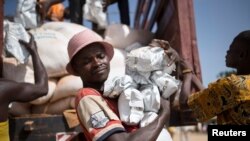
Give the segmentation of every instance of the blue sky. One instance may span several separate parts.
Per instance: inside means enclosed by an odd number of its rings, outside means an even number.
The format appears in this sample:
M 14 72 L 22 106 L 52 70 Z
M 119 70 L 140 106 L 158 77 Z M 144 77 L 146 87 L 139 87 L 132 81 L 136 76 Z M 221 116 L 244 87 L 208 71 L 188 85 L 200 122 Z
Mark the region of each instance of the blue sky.
M 250 0 L 194 0 L 194 7 L 196 27 L 196 32 L 200 58 L 202 71 L 202 75 L 204 86 L 211 82 L 215 81 L 219 72 L 226 70 L 231 70 L 225 66 L 225 56 L 230 44 L 235 36 L 240 32 L 244 30 L 250 30 Z
M 206 87 L 210 82 L 216 81 L 218 73 L 226 70 L 231 70 L 225 66 L 225 58 L 226 52 L 230 44 L 235 36 L 240 32 L 244 30 L 250 29 L 250 0 L 193 0 L 194 6 L 195 19 L 197 40 L 202 72 L 203 83 Z M 108 9 L 108 18 L 110 23 L 119 23 L 119 15 L 117 5 L 113 3 Z M 15 4 L 17 0 L 5 0 L 6 4 L 5 13 L 15 13 Z M 131 20 L 133 24 L 133 22 L 137 0 L 129 0 L 130 6 Z M 85 21 L 85 25 L 89 27 L 90 23 Z M 64 2 L 67 3 L 67 0 Z

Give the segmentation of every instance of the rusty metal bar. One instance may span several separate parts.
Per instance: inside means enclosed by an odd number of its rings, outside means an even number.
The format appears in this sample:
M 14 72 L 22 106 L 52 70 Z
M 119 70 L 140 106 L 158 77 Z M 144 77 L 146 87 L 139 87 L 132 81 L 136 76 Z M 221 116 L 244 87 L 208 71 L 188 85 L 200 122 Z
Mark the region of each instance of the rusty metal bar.
M 158 21 L 158 25 L 157 36 L 164 36 L 165 32 L 167 29 L 171 24 L 171 20 L 173 20 L 174 16 L 174 15 L 176 11 L 173 0 L 169 0 L 164 3 L 164 7 L 162 8 L 165 8 L 163 13 L 162 14 L 162 15 Z M 171 41 L 170 39 L 169 41 Z
M 4 9 L 3 11 L 4 7 L 4 6 L 3 2 L 4 4 L 3 0 L 0 0 L 0 33 L 1 31 L 0 38 L 0 55 L 1 53 L 0 62 L 0 74 L 1 76 L 0 77 L 2 77 L 2 73 L 3 63 L 2 57 L 3 45 L 3 21 Z
M 152 7 L 153 0 L 146 0 L 146 1 L 143 8 L 144 14 L 142 22 L 142 24 L 141 24 L 144 29 L 146 26 L 146 22 L 147 24 L 149 14 Z
M 193 68 L 195 72 L 201 80 L 201 72 L 199 58 L 198 60 L 199 56 L 196 42 L 195 26 L 194 19 L 193 6 L 193 2 L 192 0 L 184 1 L 180 0 L 176 0 L 177 9 L 178 13 L 178 17 L 180 30 L 180 37 L 181 45 L 180 52 L 181 56 L 191 64 L 193 64 Z
M 137 5 L 135 17 L 134 22 L 134 27 L 135 29 L 139 29 L 140 27 L 140 18 L 142 14 L 143 8 L 143 2 L 144 4 L 145 0 L 138 0 Z
M 152 30 L 153 27 L 155 22 L 156 22 L 157 19 L 160 14 L 161 11 L 164 4 L 165 0 L 155 0 L 155 6 L 153 12 L 147 25 L 144 29 L 147 30 Z
M 194 71 L 195 73 L 202 82 L 202 74 L 200 61 L 199 57 L 199 53 L 197 43 L 196 31 L 195 26 L 195 18 L 194 13 L 193 0 L 189 0 L 188 2 L 189 16 L 191 35 L 191 42 L 193 57 Z

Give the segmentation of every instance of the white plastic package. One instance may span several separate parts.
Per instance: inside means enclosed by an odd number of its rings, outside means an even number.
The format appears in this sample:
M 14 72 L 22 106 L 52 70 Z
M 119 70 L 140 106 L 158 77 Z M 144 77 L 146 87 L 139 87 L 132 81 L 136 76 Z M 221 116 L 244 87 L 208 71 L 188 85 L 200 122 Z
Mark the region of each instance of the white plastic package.
M 38 16 L 36 12 L 36 4 L 37 0 L 18 0 L 17 5 L 16 14 L 14 18 L 14 21 L 23 25 L 25 29 L 30 29 L 38 27 Z
M 15 57 L 19 62 L 24 64 L 25 63 L 28 61 L 29 53 L 26 48 L 21 45 L 18 40 L 22 40 L 28 42 L 30 37 L 26 30 L 24 28 L 20 23 L 15 23 L 7 21 L 4 21 L 4 31 L 6 35 L 5 36 L 4 43 L 5 51 Z

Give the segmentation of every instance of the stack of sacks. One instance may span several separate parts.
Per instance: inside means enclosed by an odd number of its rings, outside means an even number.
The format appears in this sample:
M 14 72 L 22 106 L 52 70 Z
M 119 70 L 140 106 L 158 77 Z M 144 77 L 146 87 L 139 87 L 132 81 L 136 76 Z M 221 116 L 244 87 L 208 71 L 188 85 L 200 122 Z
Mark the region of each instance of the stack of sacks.
M 69 75 L 66 71 L 65 67 L 68 62 L 67 45 L 70 38 L 75 34 L 81 31 L 86 29 L 86 27 L 77 24 L 62 22 L 49 22 L 36 29 L 31 29 L 30 31 L 33 35 L 36 41 L 39 55 L 44 65 L 49 77 L 49 90 L 48 94 L 44 96 L 32 101 L 28 103 L 22 103 L 16 102 L 11 104 L 10 109 L 10 113 L 15 116 L 20 116 L 26 114 L 38 113 L 57 114 L 62 114 L 63 111 L 67 109 L 73 109 L 75 105 L 74 104 L 74 97 L 76 94 L 78 89 L 82 88 L 82 83 L 80 78 L 75 76 Z M 7 79 L 13 80 L 19 82 L 25 82 L 34 83 L 34 74 L 31 57 L 28 58 L 28 62 L 22 63 L 13 57 L 3 57 L 3 77 Z
M 43 24 L 40 28 L 29 30 L 34 36 L 37 43 L 38 48 L 38 52 L 48 74 L 49 78 L 49 91 L 47 95 L 39 98 L 29 103 L 13 103 L 10 109 L 10 113 L 15 116 L 20 116 L 24 114 L 40 113 L 55 114 L 62 114 L 62 111 L 74 108 L 74 97 L 77 93 L 78 89 L 82 88 L 82 83 L 79 77 L 74 76 L 70 75 L 66 72 L 65 67 L 68 61 L 67 48 L 67 44 L 70 38 L 75 34 L 81 31 L 86 29 L 86 27 L 77 24 L 62 22 L 50 22 Z M 133 30 L 133 34 L 129 34 L 129 40 L 126 35 L 126 37 L 120 38 L 118 43 L 122 40 L 127 45 L 120 48 L 114 48 L 114 56 L 110 63 L 111 68 L 108 80 L 112 80 L 112 78 L 119 76 L 124 76 L 125 72 L 126 46 L 132 45 L 137 47 L 143 44 L 150 42 L 152 40 L 145 40 L 153 37 L 151 33 L 143 33 L 144 36 L 138 36 L 144 31 L 137 31 Z M 34 75 L 32 63 L 30 58 L 28 58 L 28 63 L 22 64 L 14 58 L 4 58 L 4 71 L 4 76 L 5 78 L 20 82 L 27 82 L 34 83 Z M 116 35 L 107 34 L 106 37 L 116 37 Z M 118 27 L 122 27 L 121 25 L 117 25 Z
M 163 98 L 168 98 L 178 90 L 179 81 L 170 75 L 175 68 L 174 62 L 171 66 L 166 66 L 170 60 L 161 47 L 155 47 L 145 46 L 134 49 L 127 53 L 126 60 L 126 75 L 122 76 L 118 76 L 105 82 L 104 92 L 104 96 L 111 98 L 115 98 L 119 96 L 118 105 L 119 112 L 121 121 L 129 125 L 136 125 L 140 124 L 140 127 L 144 127 L 153 121 L 157 116 L 160 106 L 160 92 Z
M 61 77 L 57 82 L 57 84 L 54 90 L 53 95 L 50 99 L 50 100 L 43 104 L 35 105 L 32 107 L 31 112 L 32 113 L 39 114 L 39 113 L 58 114 L 62 114 L 64 110 L 71 109 L 75 108 L 75 96 L 80 88 L 82 88 L 82 82 L 80 78 L 72 75 L 68 75 Z
M 250 97 L 250 76 L 237 76 L 232 74 L 232 75 L 228 77 L 222 78 L 213 83 L 209 84 L 208 88 L 193 94 L 189 97 L 188 102 L 189 107 L 193 110 L 197 117 L 198 121 L 205 122 L 217 115 L 218 124 L 250 124 L 249 112 L 250 113 L 249 109 Z

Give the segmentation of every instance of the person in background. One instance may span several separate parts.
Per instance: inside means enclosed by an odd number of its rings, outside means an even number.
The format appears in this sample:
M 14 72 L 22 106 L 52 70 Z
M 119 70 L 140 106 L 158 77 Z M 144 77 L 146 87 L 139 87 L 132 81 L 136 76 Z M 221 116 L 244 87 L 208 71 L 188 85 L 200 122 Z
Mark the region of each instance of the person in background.
M 39 3 L 38 13 L 41 15 L 42 22 L 43 21 L 46 19 L 47 19 L 51 21 L 62 21 L 65 19 L 69 19 L 70 21 L 70 22 L 82 25 L 84 24 L 84 19 L 83 6 L 85 5 L 86 1 L 87 0 L 68 0 L 69 7 L 64 8 L 63 2 L 66 0 L 40 0 Z M 98 24 L 94 22 L 91 22 L 92 29 L 102 35 L 104 34 L 105 29 L 101 28 L 98 28 Z
M 209 86 L 206 90 L 208 91 L 201 91 L 197 93 L 192 94 L 188 99 L 188 103 L 189 107 L 193 109 L 197 113 L 197 117 L 201 122 L 206 121 L 215 116 L 217 116 L 217 124 L 250 124 L 249 109 L 250 104 L 248 99 L 249 95 L 250 76 L 249 78 L 250 70 L 250 64 L 249 66 L 250 58 L 250 30 L 246 30 L 239 33 L 233 40 L 225 57 L 226 61 L 226 66 L 232 68 L 236 69 L 236 74 L 232 74 L 229 76 L 223 77 L 219 79 L 215 82 L 209 84 Z M 211 97 L 211 91 L 215 97 Z M 209 105 L 205 105 L 208 103 L 214 103 Z
M 47 17 L 48 19 L 49 17 L 49 11 L 52 10 L 51 7 L 58 7 L 64 0 L 37 0 L 37 6 L 36 8 L 37 12 L 40 17 L 41 23 L 43 23 Z M 58 6 L 54 6 L 57 5 L 58 5 Z
M 77 115 L 81 124 L 83 128 L 83 132 L 85 136 L 88 141 L 96 140 L 115 141 L 119 140 L 120 141 L 136 141 L 140 140 L 147 141 L 163 140 L 168 141 L 172 141 L 171 137 L 167 130 L 163 130 L 166 124 L 168 124 L 170 117 L 170 104 L 169 100 L 161 98 L 161 104 L 158 116 L 155 120 L 146 126 L 141 128 L 137 126 L 127 126 L 122 123 L 119 118 L 118 107 L 118 98 L 112 99 L 103 96 L 104 87 L 104 83 L 107 79 L 110 71 L 110 61 L 114 54 L 114 50 L 112 46 L 108 43 L 104 41 L 100 36 L 91 30 L 88 29 L 78 33 L 71 38 L 68 44 L 68 53 L 70 60 L 66 68 L 69 73 L 80 77 L 83 83 L 83 88 L 80 89 L 76 97 L 76 109 Z M 161 136 L 163 133 L 163 137 Z
M 250 64 L 249 66 L 250 60 L 250 30 L 246 30 L 241 32 L 233 39 L 233 40 L 229 48 L 225 57 L 226 59 L 226 66 L 232 68 L 236 69 L 236 75 L 240 77 L 246 75 L 244 76 L 249 76 L 250 74 Z M 217 122 L 220 124 L 250 124 L 249 109 L 244 109 L 246 108 L 241 109 L 241 105 L 243 107 L 248 107 L 242 105 L 249 105 L 249 102 L 243 102 L 245 103 L 239 105 L 228 111 L 225 111 L 218 115 L 217 116 Z M 233 110 L 237 110 L 242 111 L 242 116 L 241 114 L 239 118 L 234 119 L 231 114 L 227 114 L 229 113 L 233 113 Z M 248 85 L 249 87 L 248 81 L 245 81 L 241 83 L 244 85 Z
M 28 102 L 36 99 L 47 94 L 48 92 L 48 77 L 45 69 L 41 61 L 36 48 L 37 48 L 35 41 L 33 36 L 32 35 L 29 43 L 20 40 L 19 42 L 26 47 L 30 54 L 31 54 L 34 68 L 34 74 L 35 82 L 34 84 L 28 83 L 22 82 L 24 83 L 20 83 L 10 80 L 8 80 L 4 78 L 0 78 L 0 114 L 0 140 L 3 141 L 9 141 L 9 130 L 8 115 L 8 111 L 9 105 L 13 102 Z
M 46 18 L 47 20 L 52 21 L 64 21 L 65 9 L 64 5 L 62 4 L 64 3 L 57 3 L 59 4 L 55 4 L 50 7 L 47 13 Z

